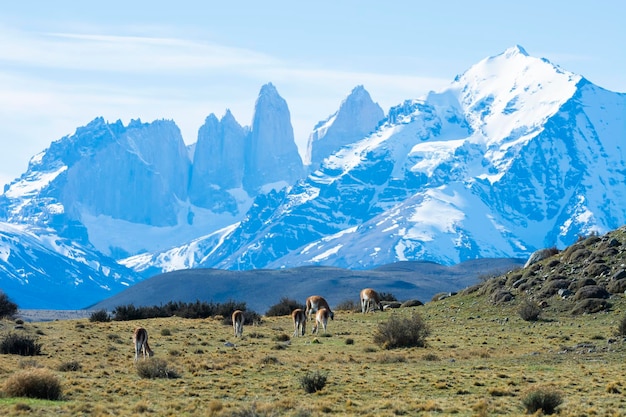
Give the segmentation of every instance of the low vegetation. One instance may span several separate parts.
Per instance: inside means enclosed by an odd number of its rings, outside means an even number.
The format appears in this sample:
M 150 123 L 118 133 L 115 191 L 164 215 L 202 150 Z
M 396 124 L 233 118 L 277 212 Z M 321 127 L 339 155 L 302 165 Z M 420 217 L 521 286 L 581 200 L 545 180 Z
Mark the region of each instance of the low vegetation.
M 528 414 L 533 414 L 539 411 L 546 415 L 555 414 L 557 407 L 561 405 L 563 401 L 562 394 L 552 387 L 532 387 L 522 398 L 522 402 Z
M 326 385 L 327 379 L 327 375 L 318 371 L 308 373 L 300 378 L 300 385 L 306 393 L 314 393 L 323 389 Z
M 0 292 L 0 318 L 11 318 L 17 313 L 18 307 L 4 292 Z
M 521 318 L 526 321 L 536 321 L 539 319 L 541 312 L 541 307 L 537 303 L 528 300 L 524 300 L 521 304 L 518 311 Z
M 5 380 L 2 390 L 6 396 L 13 397 L 23 397 L 47 400 L 62 400 L 62 388 L 58 377 L 50 370 L 43 368 L 32 368 L 25 370 L 19 371 L 12 374 Z
M 626 267 L 626 229 L 620 229 L 616 234 L 583 238 L 574 246 L 521 269 L 488 279 L 457 294 L 446 294 L 428 303 L 366 314 L 333 306 L 335 319 L 329 322 L 328 336 L 307 334 L 303 337 L 293 337 L 293 324 L 289 315 L 266 316 L 249 324 L 240 339 L 224 321 L 238 302 L 222 310 L 201 303 L 188 307 L 189 314 L 143 317 L 133 320 L 92 321 L 85 319 L 19 324 L 10 320 L 0 321 L 0 334 L 3 338 L 26 337 L 40 348 L 33 356 L 0 353 L 0 412 L 2 416 L 59 415 L 250 416 L 454 416 L 463 417 L 497 415 L 516 416 L 557 414 L 563 417 L 623 415 L 626 389 Z M 132 330 L 139 325 L 147 329 L 154 357 L 133 362 Z M 44 390 L 25 389 L 33 379 Z M 198 317 L 197 311 L 213 311 L 205 317 Z
M 37 342 L 37 337 L 26 334 L 8 333 L 0 340 L 0 353 L 5 354 L 14 354 L 24 356 L 32 356 L 40 354 L 41 350 L 41 344 Z
M 387 321 L 379 323 L 377 330 L 374 334 L 373 342 L 385 349 L 420 347 L 424 347 L 426 343 L 426 339 L 430 332 L 429 327 L 418 313 L 414 313 L 409 317 L 401 317 L 398 315 L 392 315 Z
M 238 310 L 246 311 L 246 322 L 251 323 L 260 320 L 260 315 L 253 311 L 246 309 L 246 303 L 233 301 L 222 303 L 218 303 L 199 301 L 194 303 L 178 302 L 170 302 L 164 305 L 144 306 L 137 307 L 131 304 L 116 307 L 112 314 L 115 321 L 125 321 L 155 318 L 173 317 L 174 316 L 191 319 L 199 319 L 219 316 L 224 317 L 230 317 L 233 311 Z
M 549 307 L 542 308 L 542 319 L 531 323 L 519 316 L 523 298 L 499 305 L 475 291 L 419 306 L 365 314 L 335 309 L 335 320 L 329 323 L 330 337 L 307 335 L 293 338 L 291 316 L 264 317 L 261 323 L 249 325 L 242 338 L 233 338 L 232 327 L 225 325 L 221 317 L 188 320 L 177 316 L 133 321 L 91 322 L 87 319 L 24 324 L 24 336 L 37 337 L 41 352 L 24 360 L 10 354 L 0 355 L 0 376 L 4 380 L 34 381 L 59 395 L 36 394 L 54 402 L 20 401 L 26 395 L 26 383 L 1 385 L 0 412 L 8 416 L 20 416 L 26 403 L 32 415 L 71 415 L 100 414 L 131 415 L 207 415 L 229 417 L 236 415 L 299 416 L 337 415 L 454 415 L 462 417 L 481 415 L 521 415 L 554 412 L 562 416 L 619 415 L 623 406 L 626 347 L 618 333 L 626 312 L 626 299 L 615 296 L 611 299 L 614 309 L 592 315 L 563 314 L 564 304 L 572 301 L 554 299 Z M 146 327 L 155 356 L 135 362 L 131 336 L 135 326 Z M 398 334 L 409 334 L 408 341 L 404 347 L 393 347 Z M 4 321 L 3 328 L 12 327 L 14 322 Z
M 111 317 L 107 311 L 105 310 L 99 310 L 94 312 L 90 315 L 89 320 L 91 322 L 107 322 L 111 321 Z
M 265 314 L 268 317 L 286 316 L 291 314 L 292 311 L 296 309 L 305 309 L 305 305 L 293 299 L 286 297 L 282 297 L 278 303 L 271 306 Z
M 174 369 L 169 366 L 166 360 L 159 358 L 149 358 L 149 359 L 136 363 L 137 373 L 141 378 L 146 378 L 150 379 L 157 378 L 167 378 L 172 379 L 179 378 L 180 374 Z

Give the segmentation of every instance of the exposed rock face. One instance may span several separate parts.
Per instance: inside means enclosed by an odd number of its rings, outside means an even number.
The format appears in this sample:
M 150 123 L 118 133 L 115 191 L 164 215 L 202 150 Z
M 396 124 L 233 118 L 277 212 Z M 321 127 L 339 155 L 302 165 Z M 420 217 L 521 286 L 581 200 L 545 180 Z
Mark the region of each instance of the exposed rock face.
M 70 219 L 80 220 L 80 211 L 87 211 L 93 215 L 104 215 L 131 222 L 150 224 L 158 226 L 172 225 L 177 223 L 177 200 L 186 200 L 190 161 L 180 131 L 174 122 L 162 120 L 144 124 L 139 121 L 132 121 L 126 128 L 119 122 L 111 126 L 99 117 L 85 127 L 78 130 L 72 139 L 64 143 L 53 144 L 41 164 L 48 164 L 48 168 L 65 164 L 66 168 L 57 179 L 57 184 L 47 189 L 48 196 L 58 198 Z
M 385 117 L 382 109 L 377 103 L 373 102 L 369 94 L 363 86 L 357 86 L 341 104 L 339 110 L 324 121 L 318 123 L 308 140 L 305 162 L 310 164 L 312 170 L 316 169 L 324 159 L 344 146 L 352 143 L 365 137 L 370 133 L 375 130 L 380 121 Z
M 204 259 L 206 266 L 243 269 L 288 267 L 297 265 L 320 264 L 352 268 L 365 268 L 400 260 L 421 259 L 449 265 L 476 258 L 525 257 L 539 248 L 567 246 L 582 234 L 607 231 L 625 224 L 626 165 L 621 152 L 626 127 L 623 122 L 626 95 L 603 90 L 580 76 L 563 70 L 546 60 L 530 57 L 521 47 L 514 47 L 497 56 L 486 58 L 455 79 L 448 88 L 391 108 L 388 116 L 372 134 L 336 151 L 303 181 L 290 189 L 265 223 L 243 220 L 231 236 L 246 236 L 223 257 L 220 249 L 215 249 Z
M 286 182 L 286 185 L 291 185 L 304 175 L 303 163 L 295 143 L 292 125 L 290 119 L 290 113 L 286 102 L 278 93 L 275 87 L 270 83 L 262 87 L 255 106 L 252 129 L 246 149 L 245 164 L 244 186 L 250 195 L 255 195 L 261 186 L 277 182 Z
M 242 183 L 244 171 L 244 159 L 245 143 L 247 132 L 234 118 L 228 109 L 222 119 L 218 120 L 214 114 L 209 115 L 206 119 L 204 124 L 199 130 L 192 169 L 189 191 L 190 202 L 197 206 L 220 212 L 224 210 L 236 211 L 236 201 L 228 194 L 227 190 L 242 187 Z

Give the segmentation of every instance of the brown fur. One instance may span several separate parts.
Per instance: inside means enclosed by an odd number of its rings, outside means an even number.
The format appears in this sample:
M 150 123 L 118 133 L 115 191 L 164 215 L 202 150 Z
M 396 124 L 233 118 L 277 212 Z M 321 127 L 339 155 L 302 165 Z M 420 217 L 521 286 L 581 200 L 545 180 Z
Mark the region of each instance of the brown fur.
M 308 318 L 311 319 L 312 314 L 318 311 L 324 307 L 329 313 L 329 317 L 334 321 L 334 314 L 330 308 L 329 304 L 323 297 L 316 295 L 306 298 L 306 310 L 305 312 Z
M 244 316 L 243 311 L 239 310 L 237 310 L 232 313 L 232 320 L 234 332 L 235 337 L 242 337 L 244 322 Z
M 379 310 L 383 311 L 383 307 L 381 303 L 379 294 L 374 290 L 370 288 L 365 288 L 360 292 L 360 296 L 361 308 L 363 314 L 369 311 L 374 311 L 374 308 L 372 308 L 372 301 Z
M 307 317 L 304 310 L 298 308 L 292 311 L 292 317 L 294 325 L 294 337 L 304 336 L 306 331 L 306 323 Z
M 323 328 L 324 332 L 325 335 L 326 333 L 328 319 L 330 316 L 330 312 L 326 308 L 322 308 L 317 311 L 315 318 L 315 324 L 312 330 L 313 335 L 314 334 L 318 332 L 319 326 L 321 324 Z
M 143 358 L 152 357 L 154 353 L 149 346 L 148 341 L 148 334 L 146 329 L 142 327 L 139 327 L 134 330 L 133 337 L 133 342 L 135 349 L 135 356 L 134 360 L 137 361 L 139 358 L 139 353 L 142 352 Z

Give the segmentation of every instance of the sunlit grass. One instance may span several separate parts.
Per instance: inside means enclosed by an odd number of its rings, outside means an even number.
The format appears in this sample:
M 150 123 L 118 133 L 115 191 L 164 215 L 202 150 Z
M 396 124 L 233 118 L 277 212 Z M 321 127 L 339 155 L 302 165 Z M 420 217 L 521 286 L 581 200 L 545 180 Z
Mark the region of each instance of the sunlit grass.
M 419 307 L 364 314 L 339 310 L 328 328 L 329 337 L 308 334 L 294 339 L 291 318 L 287 316 L 264 318 L 262 325 L 246 326 L 243 338 L 234 340 L 231 327 L 216 319 L 182 319 L 174 317 L 126 322 L 91 322 L 87 319 L 25 324 L 25 333 L 37 336 L 43 354 L 28 358 L 28 364 L 18 355 L 0 355 L 0 377 L 4 380 L 13 374 L 30 366 L 46 368 L 59 377 L 63 391 L 63 401 L 47 401 L 18 398 L 0 398 L 0 413 L 7 416 L 30 415 L 127 415 L 192 416 L 278 415 L 285 416 L 349 415 L 376 416 L 416 415 L 435 416 L 525 415 L 522 395 L 534 386 L 551 385 L 562 394 L 563 402 L 558 408 L 561 416 L 600 415 L 617 416 L 626 405 L 626 351 L 622 337 L 615 336 L 626 307 L 622 298 L 615 298 L 613 312 L 581 316 L 556 313 L 558 308 L 543 310 L 540 321 L 528 322 L 519 317 L 519 304 L 496 306 L 475 296 L 457 296 Z M 414 313 L 420 314 L 430 330 L 424 347 L 383 349 L 374 343 L 374 331 L 393 314 L 408 318 Z M 137 371 L 131 339 L 133 329 L 139 325 L 147 329 L 155 355 L 178 373 L 180 378 L 141 378 Z M 301 378 L 317 373 L 327 376 L 326 383 L 320 390 L 309 394 L 301 387 Z M 72 363 L 71 371 L 61 371 Z M 12 328 L 8 321 L 2 328 Z

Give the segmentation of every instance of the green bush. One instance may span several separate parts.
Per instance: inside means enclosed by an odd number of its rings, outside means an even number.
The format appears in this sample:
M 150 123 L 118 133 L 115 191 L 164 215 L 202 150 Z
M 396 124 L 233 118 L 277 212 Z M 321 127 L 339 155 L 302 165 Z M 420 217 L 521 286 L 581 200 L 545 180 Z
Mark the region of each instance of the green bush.
M 195 303 L 175 302 L 168 302 L 167 304 L 159 306 L 148 306 L 136 307 L 132 304 L 117 306 L 113 312 L 115 321 L 125 321 L 155 318 L 162 318 L 175 316 L 183 318 L 200 319 L 218 316 L 229 317 L 232 312 L 236 310 L 246 311 L 246 323 L 260 322 L 260 315 L 253 311 L 247 310 L 245 302 L 239 302 L 229 301 L 225 303 L 211 303 L 196 301 Z
M 312 373 L 308 373 L 300 378 L 299 382 L 301 387 L 308 393 L 313 393 L 321 390 L 325 387 L 327 380 L 327 376 L 318 371 Z
M 379 292 L 379 295 L 380 301 L 390 301 L 388 302 L 394 301 L 398 301 L 396 297 L 391 293 L 383 292 Z
M 17 304 L 13 303 L 5 293 L 0 292 L 0 318 L 13 317 L 17 312 L 18 308 Z
M 5 394 L 10 397 L 24 397 L 51 400 L 62 400 L 62 389 L 58 378 L 50 371 L 44 368 L 32 368 L 30 369 L 16 372 L 7 378 L 4 384 L 3 390 Z
M 244 316 L 244 324 L 247 325 L 257 324 L 261 323 L 261 316 L 257 313 L 253 311 L 249 310 L 243 310 Z M 222 323 L 225 325 L 233 326 L 232 317 L 233 310 L 228 312 L 227 314 L 223 315 Z
M 395 315 L 385 322 L 380 322 L 374 334 L 374 343 L 385 349 L 405 347 L 424 347 L 426 338 L 431 333 L 427 325 L 419 314 L 413 313 L 410 318 L 401 318 Z
M 533 414 L 542 409 L 542 414 L 553 414 L 556 412 L 556 408 L 563 402 L 562 395 L 557 391 L 552 388 L 546 387 L 541 387 L 537 388 L 534 388 L 528 391 L 522 398 L 522 402 L 528 414 Z
M 31 337 L 27 335 L 23 335 L 12 333 L 8 333 L 0 342 L 0 353 L 5 354 L 16 354 L 24 356 L 33 356 L 41 354 L 41 344 L 37 343 L 37 339 Z
M 299 308 L 304 310 L 305 306 L 295 300 L 286 297 L 282 297 L 278 303 L 273 305 L 269 308 L 265 314 L 268 317 L 286 316 L 291 315 L 292 311 Z
M 158 378 L 175 379 L 180 377 L 180 375 L 176 370 L 169 368 L 167 363 L 165 360 L 158 358 L 148 358 L 150 359 L 143 360 L 137 363 L 136 366 L 138 375 L 142 378 L 151 379 Z
M 541 309 L 538 304 L 529 300 L 524 300 L 520 306 L 518 312 L 521 318 L 526 321 L 537 321 L 541 313 Z
M 360 312 L 361 311 L 361 307 L 359 303 L 353 300 L 345 300 L 335 305 L 335 310 L 344 311 Z
M 108 322 L 112 321 L 110 316 L 106 310 L 102 309 L 103 310 L 96 311 L 91 314 L 89 318 L 90 323 L 91 322 Z

